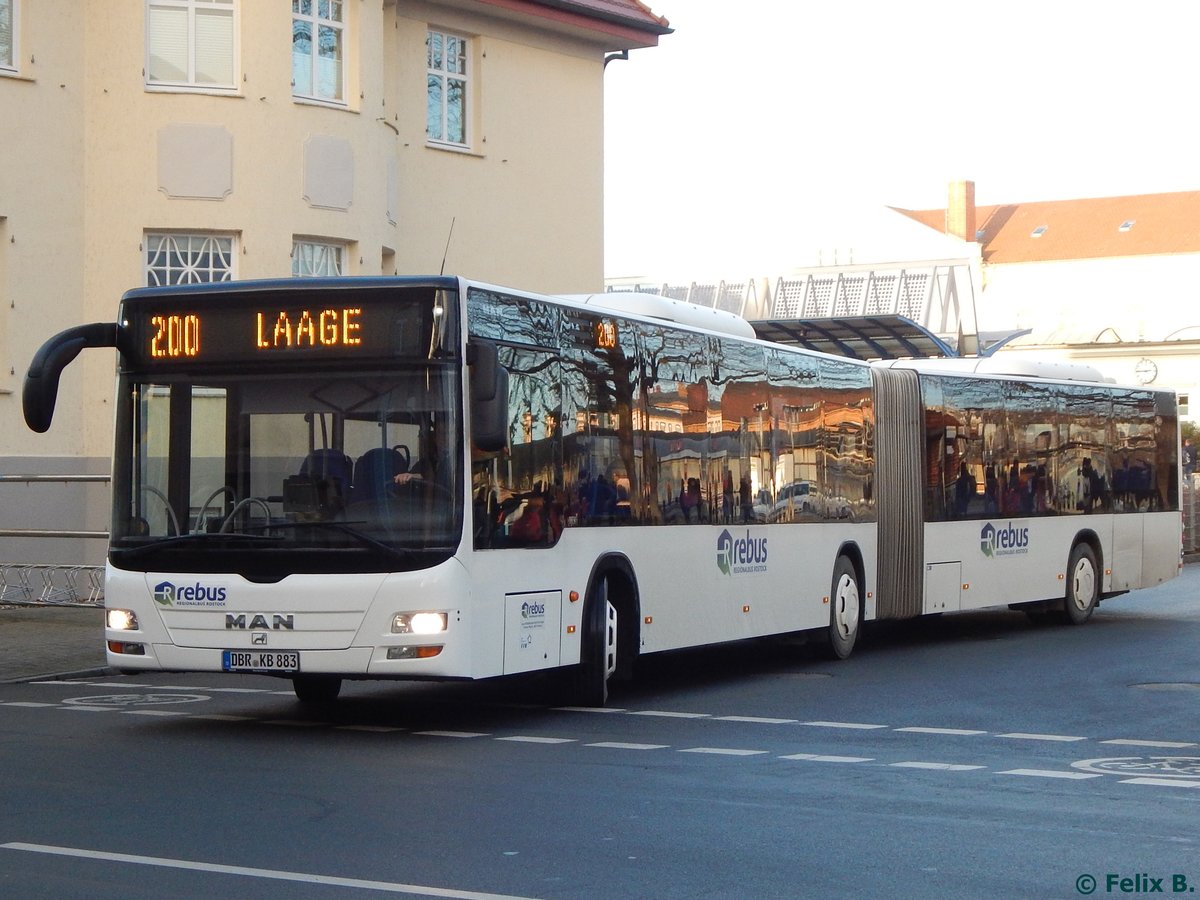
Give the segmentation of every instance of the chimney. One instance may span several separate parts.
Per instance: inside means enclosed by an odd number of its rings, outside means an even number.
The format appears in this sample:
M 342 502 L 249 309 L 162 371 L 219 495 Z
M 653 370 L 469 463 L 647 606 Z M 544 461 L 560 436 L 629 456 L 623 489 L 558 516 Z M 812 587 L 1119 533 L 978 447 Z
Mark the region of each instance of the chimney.
M 968 242 L 976 242 L 976 230 L 975 186 L 973 181 L 960 180 L 951 182 L 949 187 L 945 221 L 945 233 Z

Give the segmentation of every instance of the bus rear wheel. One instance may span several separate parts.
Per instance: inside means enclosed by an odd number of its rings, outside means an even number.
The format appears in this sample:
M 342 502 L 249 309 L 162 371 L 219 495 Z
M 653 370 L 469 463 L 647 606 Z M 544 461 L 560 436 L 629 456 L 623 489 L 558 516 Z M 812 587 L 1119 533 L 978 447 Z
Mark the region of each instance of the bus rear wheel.
M 1075 625 L 1082 625 L 1090 618 L 1096 607 L 1099 597 L 1099 573 L 1095 553 L 1089 544 L 1082 543 L 1075 546 L 1070 554 L 1067 573 L 1064 607 L 1067 623 Z
M 342 684 L 342 679 L 336 676 L 316 675 L 299 675 L 292 678 L 293 688 L 297 698 L 302 704 L 313 705 L 323 705 L 330 704 L 337 700 Z
M 833 571 L 830 600 L 830 623 L 827 631 L 830 655 L 837 659 L 846 659 L 851 655 L 859 634 L 862 617 L 862 604 L 857 572 L 850 560 L 844 556 L 839 556 Z
M 617 611 L 608 599 L 608 581 L 602 577 L 587 600 L 582 624 L 581 659 L 570 679 L 571 702 L 577 706 L 602 707 L 607 703 L 609 683 L 615 673 L 617 657 Z

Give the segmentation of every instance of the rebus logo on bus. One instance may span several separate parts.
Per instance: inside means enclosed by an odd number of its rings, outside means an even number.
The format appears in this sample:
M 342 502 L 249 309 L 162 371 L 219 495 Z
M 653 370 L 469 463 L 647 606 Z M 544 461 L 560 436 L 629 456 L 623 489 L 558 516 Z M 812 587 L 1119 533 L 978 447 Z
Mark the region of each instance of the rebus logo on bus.
M 224 605 L 227 598 L 227 589 L 223 587 L 208 586 L 201 584 L 177 586 L 167 580 L 154 586 L 153 597 L 156 602 L 164 606 L 218 607 Z
M 718 536 L 717 545 L 716 562 L 719 569 L 724 575 L 731 575 L 766 572 L 768 554 L 766 537 L 754 538 L 748 529 L 744 538 L 735 539 L 727 529 Z
M 527 601 L 522 604 L 521 613 L 523 619 L 528 619 L 532 617 L 541 617 L 545 615 L 546 609 L 545 604 L 540 602 L 531 602 Z
M 990 558 L 1023 554 L 1028 553 L 1029 545 L 1029 527 L 1016 528 L 1010 521 L 1004 528 L 997 528 L 992 522 L 986 522 L 981 531 L 980 538 L 981 553 Z

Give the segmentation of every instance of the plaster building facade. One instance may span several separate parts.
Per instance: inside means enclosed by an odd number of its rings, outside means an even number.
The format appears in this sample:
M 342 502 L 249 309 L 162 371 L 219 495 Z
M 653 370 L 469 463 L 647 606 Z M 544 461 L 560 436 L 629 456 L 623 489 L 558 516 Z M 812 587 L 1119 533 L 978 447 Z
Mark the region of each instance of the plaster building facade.
M 549 292 L 593 292 L 603 280 L 603 72 L 609 57 L 653 45 L 671 28 L 636 0 L 69 0 L 0 0 L 0 419 L 0 474 L 108 473 L 111 439 L 114 353 L 86 353 L 65 373 L 54 426 L 45 436 L 26 430 L 20 408 L 20 381 L 41 341 L 70 325 L 113 320 L 121 293 L 134 286 L 295 275 L 452 273 Z M 107 485 L 0 484 L 0 528 L 107 529 Z M 28 542 L 10 535 L 0 538 L 0 561 L 102 560 L 102 540 Z

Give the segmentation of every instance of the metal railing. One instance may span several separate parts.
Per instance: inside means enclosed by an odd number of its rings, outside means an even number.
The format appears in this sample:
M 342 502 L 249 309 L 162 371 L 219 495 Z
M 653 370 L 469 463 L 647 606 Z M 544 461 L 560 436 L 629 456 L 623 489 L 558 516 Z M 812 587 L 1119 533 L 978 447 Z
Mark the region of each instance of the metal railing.
M 0 561 L 0 603 L 12 605 L 103 606 L 103 566 L 59 564 L 32 564 Z M 1 528 L 0 537 L 29 538 L 85 539 L 108 540 L 108 531 L 94 531 L 59 529 Z M 109 483 L 110 475 L 74 474 L 76 475 L 0 475 L 0 484 L 73 483 Z

